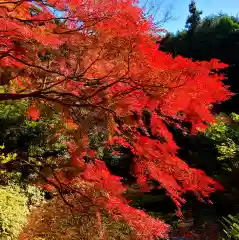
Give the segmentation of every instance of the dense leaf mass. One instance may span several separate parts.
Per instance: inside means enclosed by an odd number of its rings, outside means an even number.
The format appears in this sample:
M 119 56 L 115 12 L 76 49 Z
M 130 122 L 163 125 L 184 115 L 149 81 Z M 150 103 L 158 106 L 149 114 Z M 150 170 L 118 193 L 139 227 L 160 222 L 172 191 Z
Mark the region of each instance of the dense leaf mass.
M 10 1 L 1 0 L 0 5 L 0 55 L 1 85 L 8 85 L 8 90 L 0 95 L 0 100 L 30 99 L 32 103 L 27 112 L 32 120 L 37 120 L 41 117 L 40 106 L 47 105 L 60 113 L 72 130 L 74 141 L 68 143 L 73 164 L 81 168 L 81 173 L 69 179 L 62 173 L 58 173 L 57 181 L 50 179 L 56 188 L 60 181 L 78 193 L 89 198 L 97 205 L 105 207 L 116 219 L 123 219 L 142 236 L 149 239 L 167 234 L 168 226 L 159 220 L 155 220 L 142 211 L 130 207 L 121 194 L 128 188 L 122 185 L 120 178 L 112 175 L 96 151 L 89 150 L 87 137 L 89 132 L 96 127 L 107 128 L 108 140 L 105 145 L 119 145 L 129 148 L 134 155 L 132 171 L 144 192 L 152 188 L 151 180 L 158 180 L 160 188 L 164 188 L 180 210 L 181 204 L 185 202 L 183 195 L 186 191 L 193 191 L 200 200 L 208 198 L 210 194 L 221 187 L 217 182 L 206 176 L 204 172 L 190 167 L 177 157 L 177 146 L 166 125 L 178 122 L 177 127 L 182 128 L 182 122 L 189 122 L 192 126 L 190 134 L 196 133 L 198 129 L 205 129 L 207 122 L 213 122 L 213 117 L 210 111 L 211 105 L 228 99 L 231 95 L 222 82 L 223 77 L 215 71 L 227 66 L 213 59 L 209 62 L 194 62 L 181 56 L 174 59 L 169 55 L 158 50 L 157 42 L 161 31 L 148 19 L 144 19 L 142 11 L 135 0 L 103 1 L 88 0 Z M 150 134 L 142 115 L 145 110 L 150 113 Z M 85 161 L 86 154 L 91 160 Z

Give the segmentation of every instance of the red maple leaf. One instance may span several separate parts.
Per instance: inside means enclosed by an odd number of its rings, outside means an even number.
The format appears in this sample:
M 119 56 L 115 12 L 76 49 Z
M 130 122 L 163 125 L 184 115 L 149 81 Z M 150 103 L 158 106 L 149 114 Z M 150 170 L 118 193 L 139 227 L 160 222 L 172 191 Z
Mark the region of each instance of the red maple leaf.
M 143 190 L 148 190 L 150 180 L 157 180 L 175 202 L 180 212 L 181 205 L 186 201 L 183 197 L 186 191 L 192 191 L 201 200 L 220 188 L 218 183 L 199 170 L 190 168 L 185 162 L 177 157 L 178 148 L 166 125 L 175 121 L 181 129 L 180 120 L 192 123 L 191 133 L 195 134 L 200 129 L 207 127 L 205 123 L 214 121 L 209 107 L 215 103 L 227 100 L 232 95 L 224 85 L 221 76 L 211 70 L 223 68 L 226 66 L 214 59 L 209 62 L 195 62 L 182 57 L 173 57 L 159 50 L 156 42 L 159 37 L 159 30 L 150 19 L 145 19 L 143 11 L 138 5 L 136 0 L 115 1 L 71 0 L 66 1 L 58 0 L 40 1 L 20 0 L 1 4 L 0 14 L 1 34 L 0 64 L 10 77 L 9 89 L 14 89 L 14 93 L 0 93 L 0 101 L 27 99 L 33 102 L 27 111 L 27 116 L 33 120 L 39 119 L 40 115 L 39 109 L 33 104 L 40 101 L 68 120 L 68 125 L 74 128 L 79 127 L 70 133 L 71 140 L 66 143 L 72 156 L 71 164 L 81 166 L 81 171 L 72 181 L 62 180 L 68 186 L 76 184 L 81 185 L 77 191 L 81 191 L 96 204 L 103 206 L 116 218 L 122 218 L 145 239 L 151 239 L 157 236 L 165 236 L 169 228 L 163 223 L 150 217 L 145 213 L 129 206 L 122 194 L 127 187 L 122 184 L 120 178 L 112 175 L 103 162 L 98 160 L 97 151 L 92 151 L 88 139 L 89 133 L 94 133 L 101 129 L 108 137 L 106 146 L 120 145 L 130 149 L 134 155 L 132 171 Z M 144 110 L 152 116 L 149 125 L 144 120 Z M 91 157 L 88 162 L 84 160 L 84 156 Z M 19 79 L 25 83 L 19 87 Z M 60 11 L 62 15 L 58 16 L 53 14 Z

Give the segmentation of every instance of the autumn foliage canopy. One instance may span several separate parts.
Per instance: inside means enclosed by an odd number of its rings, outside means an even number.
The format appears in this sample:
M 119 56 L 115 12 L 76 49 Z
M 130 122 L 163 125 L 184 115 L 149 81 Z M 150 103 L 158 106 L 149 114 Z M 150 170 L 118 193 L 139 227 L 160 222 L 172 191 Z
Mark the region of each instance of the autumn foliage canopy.
M 71 134 L 75 140 L 67 143 L 71 156 L 71 163 L 82 170 L 73 177 L 67 177 L 61 172 L 57 172 L 57 180 L 52 177 L 49 181 L 56 188 L 61 180 L 62 186 L 70 187 L 74 192 L 91 200 L 95 205 L 105 209 L 116 219 L 123 219 L 129 226 L 147 239 L 153 239 L 157 236 L 165 237 L 169 229 L 168 225 L 149 216 L 145 212 L 130 207 L 122 194 L 127 190 L 127 186 L 121 183 L 121 177 L 112 175 L 96 151 L 89 149 L 87 137 L 91 130 L 101 126 L 107 130 L 106 148 L 116 144 L 130 149 L 134 157 L 131 171 L 143 191 L 148 191 L 154 187 L 151 180 L 156 180 L 172 199 L 180 211 L 181 206 L 185 201 L 183 194 L 188 191 L 193 192 L 200 200 L 207 199 L 211 193 L 220 188 L 218 183 L 205 175 L 203 171 L 191 168 L 182 160 L 177 157 L 178 148 L 166 124 L 172 124 L 178 128 L 183 128 L 181 122 L 191 123 L 190 135 L 207 127 L 206 123 L 214 121 L 210 111 L 212 104 L 227 100 L 231 95 L 222 83 L 223 77 L 215 71 L 226 66 L 214 59 L 209 62 L 197 62 L 181 57 L 174 58 L 158 49 L 157 43 L 162 30 L 157 28 L 151 19 L 145 19 L 143 13 L 136 0 L 39 0 L 34 1 L 24 0 L 0 0 L 0 69 L 1 85 L 7 86 L 7 91 L 0 94 L 0 101 L 27 99 L 32 102 L 26 114 L 34 120 L 41 118 L 42 106 L 49 106 L 55 111 L 61 114 L 62 118 L 73 130 Z M 143 113 L 145 110 L 150 114 L 150 124 L 146 126 Z M 88 161 L 83 160 L 85 155 L 90 156 Z M 83 120 L 83 115 L 87 117 Z

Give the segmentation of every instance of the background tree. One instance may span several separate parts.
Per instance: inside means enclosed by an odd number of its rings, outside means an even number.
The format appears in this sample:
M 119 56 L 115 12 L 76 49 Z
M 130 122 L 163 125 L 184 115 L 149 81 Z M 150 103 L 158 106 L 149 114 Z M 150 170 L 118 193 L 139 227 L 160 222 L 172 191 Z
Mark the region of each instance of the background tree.
M 194 0 L 192 0 L 190 4 L 189 5 L 189 12 L 190 14 L 187 19 L 186 24 L 186 28 L 188 32 L 189 37 L 190 36 L 194 35 L 195 32 L 197 28 L 201 21 L 201 17 L 200 16 L 202 13 L 202 11 L 197 10 L 196 4 Z

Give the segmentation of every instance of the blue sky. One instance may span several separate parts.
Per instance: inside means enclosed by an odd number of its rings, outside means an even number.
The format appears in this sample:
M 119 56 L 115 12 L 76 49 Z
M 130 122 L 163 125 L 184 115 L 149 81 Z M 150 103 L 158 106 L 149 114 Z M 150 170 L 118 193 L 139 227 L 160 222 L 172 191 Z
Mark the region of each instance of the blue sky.
M 215 14 L 221 12 L 226 13 L 230 15 L 239 15 L 239 0 L 196 0 L 196 2 L 198 9 L 203 11 L 202 17 L 203 16 L 207 16 L 213 14 Z M 177 20 L 172 20 L 164 25 L 164 29 L 165 28 L 170 32 L 175 32 L 184 28 L 187 16 L 188 16 L 188 7 L 190 0 L 173 0 L 172 5 L 172 11 L 171 15 Z M 170 0 L 166 0 L 168 1 L 164 1 L 164 6 L 167 6 L 167 3 L 170 3 Z

